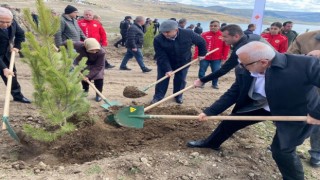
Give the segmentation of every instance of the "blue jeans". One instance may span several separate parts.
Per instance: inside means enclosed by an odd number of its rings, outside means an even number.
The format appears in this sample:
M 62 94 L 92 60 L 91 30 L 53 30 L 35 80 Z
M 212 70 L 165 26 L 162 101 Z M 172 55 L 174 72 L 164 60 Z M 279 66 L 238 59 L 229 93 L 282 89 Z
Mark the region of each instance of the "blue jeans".
M 200 65 L 199 72 L 198 77 L 199 75 L 199 79 L 204 77 L 206 74 L 207 69 L 210 64 L 211 69 L 211 73 L 212 71 L 213 73 L 219 70 L 221 66 L 221 60 L 207 60 L 203 59 L 205 60 L 200 61 Z M 218 84 L 218 78 L 212 80 L 212 84 L 213 86 L 217 86 Z
M 310 140 L 311 148 L 309 151 L 311 157 L 317 160 L 320 160 L 320 126 L 316 125 L 314 125 L 312 132 L 310 136 Z
M 127 51 L 124 57 L 120 66 L 120 68 L 122 68 L 126 67 L 127 63 L 131 58 L 135 57 L 135 58 L 139 65 L 142 71 L 143 70 L 146 68 L 144 64 L 142 50 L 141 52 L 141 48 L 137 48 L 139 49 L 136 51 L 132 51 L 132 49 L 127 48 Z
M 221 60 L 201 60 L 200 62 L 200 66 L 198 76 L 200 78 L 204 77 L 208 67 L 210 65 L 212 73 L 215 72 L 220 69 L 221 65 Z M 217 86 L 218 82 L 218 78 L 212 80 L 212 84 L 213 86 Z

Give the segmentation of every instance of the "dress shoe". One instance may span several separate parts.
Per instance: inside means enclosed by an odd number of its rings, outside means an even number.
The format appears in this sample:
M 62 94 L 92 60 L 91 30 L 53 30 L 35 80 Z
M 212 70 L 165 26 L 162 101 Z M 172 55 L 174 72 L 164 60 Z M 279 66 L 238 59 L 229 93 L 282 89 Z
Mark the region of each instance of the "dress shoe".
M 142 70 L 143 72 L 144 73 L 152 71 L 152 69 L 150 69 L 146 67 L 147 68 L 145 68 Z
M 153 99 L 151 102 L 151 104 L 158 103 L 156 102 L 161 101 L 157 99 Z
M 126 67 L 120 67 L 120 70 L 129 70 L 127 71 L 132 70 L 130 68 Z
M 176 103 L 181 104 L 183 104 L 183 99 L 181 98 L 177 98 L 176 101 Z
M 316 158 L 311 158 L 310 160 L 310 164 L 311 166 L 316 168 L 320 167 L 320 160 L 314 159 Z
M 210 148 L 214 150 L 220 150 L 220 148 L 218 147 L 216 148 L 211 146 L 204 141 L 206 140 L 199 140 L 195 141 L 189 141 L 187 144 L 188 147 L 193 148 Z
M 100 96 L 96 96 L 95 99 L 96 102 L 100 102 L 102 99 Z
M 28 99 L 24 97 L 20 98 L 14 98 L 14 102 L 15 101 L 23 103 L 30 103 L 32 102 Z
M 110 69 L 115 67 L 115 66 L 110 64 L 106 64 L 105 67 L 105 69 Z
M 212 88 L 215 89 L 219 89 L 218 85 L 212 85 Z

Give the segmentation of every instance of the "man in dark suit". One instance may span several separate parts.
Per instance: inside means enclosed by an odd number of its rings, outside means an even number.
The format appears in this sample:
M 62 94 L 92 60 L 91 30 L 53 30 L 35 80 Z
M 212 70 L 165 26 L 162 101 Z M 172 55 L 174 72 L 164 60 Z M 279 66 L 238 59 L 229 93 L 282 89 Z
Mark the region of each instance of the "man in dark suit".
M 320 99 L 316 87 L 320 87 L 320 61 L 313 57 L 283 54 L 275 52 L 269 45 L 257 41 L 253 41 L 239 48 L 236 53 L 238 56 L 240 65 L 236 69 L 236 81 L 226 93 L 218 100 L 198 116 L 200 121 L 206 120 L 207 115 L 218 115 L 234 104 L 235 104 L 231 115 L 246 116 L 267 116 L 271 115 L 280 116 L 307 116 L 307 122 L 275 122 L 277 130 L 272 142 L 271 147 L 272 155 L 284 179 L 291 179 L 300 180 L 304 179 L 304 174 L 302 165 L 299 158 L 296 153 L 296 147 L 302 144 L 309 135 L 313 127 L 311 124 L 320 124 Z M 222 143 L 228 139 L 232 134 L 241 129 L 258 122 L 259 121 L 222 121 L 219 125 L 209 137 L 203 140 L 193 141 L 188 142 L 188 147 L 193 147 L 219 149 Z
M 24 103 L 30 103 L 30 100 L 29 100 L 22 95 L 20 86 L 17 80 L 16 70 L 14 66 L 14 72 L 12 72 L 8 69 L 10 62 L 10 58 L 12 50 L 13 51 L 19 52 L 19 49 L 21 49 L 21 44 L 25 39 L 24 31 L 21 28 L 13 18 L 11 11 L 5 8 L 0 7 L 0 40 L 1 38 L 0 45 L 0 67 L 2 71 L 0 71 L 1 78 L 2 78 L 6 85 L 7 83 L 7 77 L 9 74 L 13 75 L 12 82 L 12 86 L 11 93 L 14 99 L 14 101 L 18 101 Z
M 198 54 L 200 59 L 203 59 L 207 52 L 205 40 L 200 36 L 194 32 L 189 30 L 185 29 L 178 28 L 178 22 L 171 20 L 167 20 L 162 22 L 159 30 L 160 34 L 155 37 L 154 42 L 155 56 L 157 63 L 157 78 L 158 80 L 165 76 L 171 76 L 173 71 L 190 62 L 192 54 L 191 51 L 192 46 L 195 45 L 198 47 Z M 175 73 L 173 83 L 174 83 L 173 94 L 185 88 L 186 82 L 186 78 L 188 70 L 188 67 L 187 67 Z M 168 88 L 169 82 L 169 78 L 157 84 L 155 88 L 155 94 L 151 103 L 154 103 L 163 99 L 165 95 Z M 182 104 L 183 102 L 182 94 L 181 94 L 174 98 L 178 104 Z

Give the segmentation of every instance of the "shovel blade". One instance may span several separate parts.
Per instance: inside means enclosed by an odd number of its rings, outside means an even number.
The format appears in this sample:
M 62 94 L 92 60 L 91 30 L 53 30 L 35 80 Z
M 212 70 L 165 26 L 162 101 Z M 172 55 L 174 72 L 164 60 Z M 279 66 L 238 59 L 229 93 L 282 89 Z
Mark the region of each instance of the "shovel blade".
M 16 141 L 20 143 L 20 139 L 19 138 L 15 132 L 12 128 L 9 123 L 9 119 L 8 121 L 9 118 L 5 116 L 4 115 L 2 119 L 6 126 L 6 128 L 11 137 L 16 140 Z
M 121 109 L 114 115 L 114 119 L 117 123 L 118 125 L 126 127 L 135 128 L 143 128 L 144 122 L 144 107 L 142 106 L 128 106 L 130 107 L 125 107 Z M 135 117 L 132 117 L 133 116 Z
M 122 104 L 120 102 L 116 101 L 109 101 L 105 99 L 104 98 L 105 104 L 102 104 L 101 107 L 105 108 L 103 109 L 108 109 L 113 106 L 119 106 Z

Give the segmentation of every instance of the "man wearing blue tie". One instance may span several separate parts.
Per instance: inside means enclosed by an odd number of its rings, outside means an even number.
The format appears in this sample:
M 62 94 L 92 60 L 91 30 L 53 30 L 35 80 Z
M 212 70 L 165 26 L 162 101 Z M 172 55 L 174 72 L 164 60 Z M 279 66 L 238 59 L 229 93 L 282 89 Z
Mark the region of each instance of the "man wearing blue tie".
M 19 52 L 19 49 L 21 49 L 21 44 L 25 39 L 24 31 L 21 28 L 16 22 L 13 18 L 13 16 L 10 10 L 6 9 L 7 8 L 0 7 L 0 40 L 1 38 L 0 45 L 0 75 L 6 85 L 7 83 L 7 76 L 9 75 L 13 75 L 12 82 L 12 86 L 11 93 L 13 97 L 14 101 L 16 101 L 24 103 L 31 103 L 30 100 L 24 97 L 21 92 L 21 88 L 17 80 L 16 70 L 14 66 L 14 68 L 13 72 L 8 69 L 10 62 L 11 51 Z

